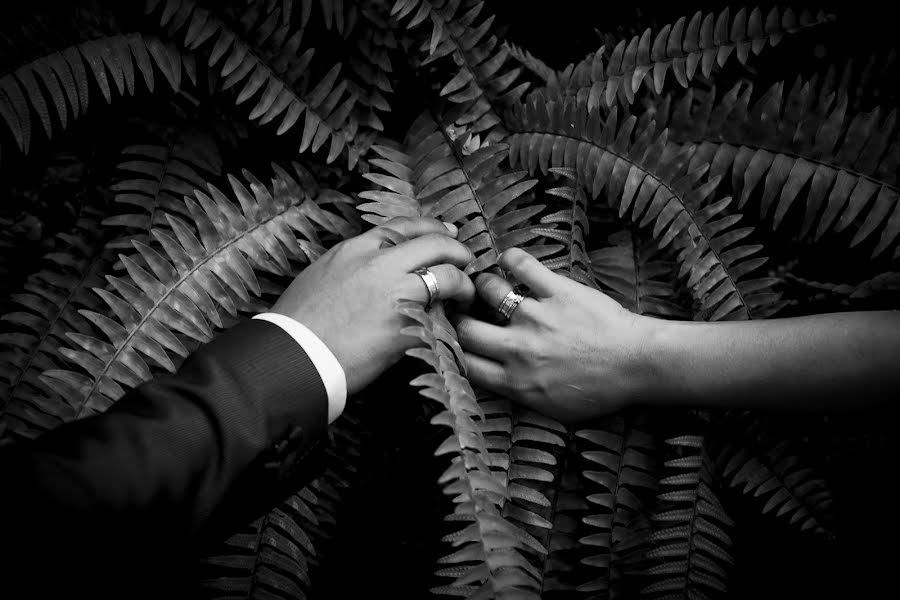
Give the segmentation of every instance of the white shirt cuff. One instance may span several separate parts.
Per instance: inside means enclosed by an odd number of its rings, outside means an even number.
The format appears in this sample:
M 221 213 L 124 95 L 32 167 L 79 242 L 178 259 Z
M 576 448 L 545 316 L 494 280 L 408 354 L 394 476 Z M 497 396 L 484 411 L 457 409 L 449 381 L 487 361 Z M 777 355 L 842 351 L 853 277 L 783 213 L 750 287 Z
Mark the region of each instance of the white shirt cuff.
M 346 376 L 338 360 L 319 337 L 298 321 L 285 315 L 274 313 L 261 313 L 252 318 L 270 322 L 280 327 L 296 341 L 306 353 L 321 377 L 327 392 L 328 402 L 328 422 L 331 423 L 339 417 L 344 410 L 347 394 Z

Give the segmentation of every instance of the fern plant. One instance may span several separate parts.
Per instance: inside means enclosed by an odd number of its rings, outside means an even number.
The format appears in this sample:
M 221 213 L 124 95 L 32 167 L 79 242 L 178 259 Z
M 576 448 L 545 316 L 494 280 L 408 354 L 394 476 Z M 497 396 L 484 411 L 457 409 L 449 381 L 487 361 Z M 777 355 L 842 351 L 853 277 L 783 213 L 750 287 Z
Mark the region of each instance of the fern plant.
M 837 308 L 895 307 L 900 252 L 900 140 L 895 90 L 885 81 L 896 74 L 895 50 L 835 43 L 848 16 L 792 7 L 721 7 L 673 16 L 668 23 L 580 19 L 574 6 L 566 29 L 529 37 L 520 28 L 533 15 L 517 4 L 513 9 L 482 0 L 148 0 L 137 5 L 90 0 L 70 3 L 60 18 L 84 24 L 80 37 L 50 35 L 36 6 L 31 47 L 1 30 L 0 167 L 6 200 L 1 206 L 0 444 L 20 443 L 71 420 L 106 410 L 129 389 L 173 370 L 189 352 L 252 313 L 264 310 L 294 276 L 338 241 L 397 216 L 431 216 L 455 224 L 475 257 L 467 274 L 498 270 L 499 255 L 520 246 L 555 271 L 605 293 L 634 313 L 663 319 L 732 320 L 798 315 Z M 211 598 L 328 598 L 369 593 L 372 579 L 390 572 L 398 594 L 469 598 L 723 598 L 747 580 L 742 559 L 776 545 L 820 549 L 839 543 L 847 524 L 834 483 L 853 476 L 820 469 L 812 457 L 842 430 L 834 422 L 817 422 L 811 435 L 763 414 L 633 410 L 569 427 L 470 385 L 446 306 L 398 305 L 417 344 L 395 378 L 416 451 L 433 453 L 434 478 L 418 477 L 426 493 L 400 487 L 397 473 L 408 468 L 400 447 L 366 414 L 366 402 L 351 398 L 346 415 L 332 425 L 330 460 L 325 474 L 210 550 L 199 569 L 203 594 Z M 411 540 L 381 536 L 359 564 L 360 523 L 409 515 L 430 515 Z M 74 152 L 74 164 L 87 165 L 103 175 L 84 183 L 60 175 L 54 155 Z M 397 498 L 398 515 L 368 515 L 373 498 Z M 433 508 L 415 511 L 403 503 L 438 489 Z M 382 457 L 391 466 L 373 468 L 370 444 L 393 447 Z M 569 35 L 594 50 L 579 60 Z M 762 526 L 780 538 L 754 541 L 753 531 Z M 433 576 L 402 572 L 431 565 Z

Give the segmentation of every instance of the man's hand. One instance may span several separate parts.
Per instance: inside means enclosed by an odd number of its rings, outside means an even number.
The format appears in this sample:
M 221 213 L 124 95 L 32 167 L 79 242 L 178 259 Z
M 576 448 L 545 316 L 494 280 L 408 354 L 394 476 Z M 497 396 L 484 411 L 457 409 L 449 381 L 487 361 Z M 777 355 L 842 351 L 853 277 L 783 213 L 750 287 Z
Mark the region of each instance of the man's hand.
M 471 304 L 475 291 L 473 282 L 460 270 L 475 258 L 472 252 L 455 239 L 457 229 L 432 219 L 396 218 L 355 238 L 338 244 L 300 274 L 270 310 L 291 317 L 303 324 L 319 337 L 337 358 L 346 375 L 348 394 L 358 392 L 402 357 L 406 349 L 414 345 L 414 338 L 399 334 L 405 319 L 395 308 L 399 298 L 428 302 L 428 290 L 421 277 L 412 272 L 420 267 L 428 267 L 438 280 L 441 298 L 453 300 L 465 307 Z
M 522 402 L 531 408 L 568 423 L 617 410 L 631 399 L 645 373 L 646 362 L 642 355 L 651 320 L 631 313 L 602 293 L 552 272 L 530 255 L 518 248 L 504 252 L 499 261 L 500 266 L 530 288 L 532 296 L 525 299 L 512 314 L 509 323 L 504 326 L 494 325 L 465 316 L 454 318 L 459 341 L 466 354 L 467 375 L 473 384 Z M 474 282 L 479 294 L 490 306 L 497 308 L 513 285 L 494 274 L 481 274 Z

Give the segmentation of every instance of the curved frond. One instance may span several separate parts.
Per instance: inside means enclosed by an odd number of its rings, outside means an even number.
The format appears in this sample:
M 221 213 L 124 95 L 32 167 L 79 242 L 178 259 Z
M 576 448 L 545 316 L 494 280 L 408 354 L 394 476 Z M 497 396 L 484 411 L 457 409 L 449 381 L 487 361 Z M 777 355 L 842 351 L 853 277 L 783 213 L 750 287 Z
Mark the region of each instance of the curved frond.
M 527 50 L 509 42 L 504 42 L 504 45 L 509 49 L 510 56 L 546 83 L 552 84 L 556 81 L 557 77 L 556 71 L 550 67 L 543 61 L 532 54 Z
M 251 190 L 234 177 L 228 177 L 237 204 L 211 185 L 208 195 L 197 190 L 196 200 L 184 199 L 199 238 L 184 219 L 170 214 L 166 217 L 172 233 L 155 228 L 150 235 L 161 247 L 160 252 L 138 241 L 133 256 L 119 255 L 127 273 L 124 277 L 106 276 L 112 291 L 95 288 L 112 312 L 111 317 L 90 310 L 80 313 L 102 331 L 106 339 L 75 333 L 68 335 L 74 347 L 59 352 L 81 368 L 81 372 L 52 369 L 42 375 L 80 405 L 78 415 L 104 410 L 124 393 L 122 386 L 133 387 L 151 378 L 151 367 L 175 371 L 172 355 L 183 357 L 189 353 L 183 339 L 205 342 L 211 339 L 214 327 L 223 328 L 225 319 L 257 305 L 251 298 L 261 292 L 256 272 L 290 275 L 294 266 L 315 258 L 323 251 L 317 228 L 341 237 L 352 233 L 344 219 L 325 210 L 311 198 L 290 192 L 298 186 L 283 170 L 268 188 L 245 172 Z
M 510 498 L 503 506 L 502 515 L 535 537 L 548 551 L 540 560 L 536 572 L 541 593 L 561 587 L 562 582 L 558 581 L 559 571 L 565 567 L 551 545 L 560 541 L 553 535 L 560 533 L 558 528 L 570 525 L 571 517 L 566 516 L 568 500 L 564 486 L 572 482 L 563 480 L 562 464 L 569 436 L 565 427 L 554 420 L 536 412 L 509 405 L 509 401 L 500 401 L 506 409 L 502 417 L 508 428 L 510 446 L 507 453 L 508 461 L 508 489 Z
M 546 100 L 542 94 L 533 94 L 525 104 L 519 107 L 513 133 L 509 139 L 510 161 L 513 166 L 520 163 L 533 173 L 539 168 L 545 174 L 551 166 L 574 169 L 586 190 L 596 199 L 605 189 L 610 205 L 617 207 L 620 217 L 630 212 L 633 221 L 642 225 L 654 224 L 654 235 L 661 239 L 660 246 L 664 247 L 684 232 L 694 239 L 700 235 L 689 210 L 707 199 L 714 190 L 716 181 L 697 186 L 705 171 L 699 169 L 686 173 L 689 151 L 673 155 L 667 149 L 667 131 L 656 132 L 652 123 L 636 130 L 637 119 L 630 115 L 620 125 L 615 107 L 605 119 L 597 109 L 588 111 L 585 103 L 569 99 L 564 101 Z
M 887 271 L 857 283 L 837 283 L 814 281 L 792 275 L 788 275 L 789 280 L 810 288 L 823 291 L 850 300 L 859 300 L 884 295 L 895 295 L 900 293 L 900 272 L 892 271 Z
M 438 561 L 447 567 L 438 570 L 438 576 L 453 578 L 452 583 L 432 589 L 435 594 L 473 598 L 492 597 L 498 598 L 511 597 L 537 600 L 539 596 L 538 572 L 527 557 L 546 553 L 544 547 L 532 536 L 502 516 L 501 508 L 510 494 L 506 484 L 491 468 L 492 459 L 482 428 L 487 416 L 478 403 L 471 387 L 459 371 L 456 358 L 461 352 L 451 326 L 438 306 L 428 312 L 415 302 L 403 302 L 397 309 L 415 322 L 414 326 L 405 328 L 402 333 L 414 336 L 422 342 L 422 347 L 411 349 L 407 353 L 428 363 L 435 371 L 413 379 L 412 384 L 421 388 L 421 394 L 442 404 L 444 408 L 431 422 L 452 428 L 452 435 L 436 450 L 437 455 L 451 454 L 455 457 L 439 481 L 444 487 L 444 492 L 454 498 L 454 512 L 447 517 L 449 521 L 465 523 L 462 528 L 444 537 L 444 541 L 451 542 L 456 550 Z
M 716 457 L 716 470 L 731 487 L 740 487 L 743 493 L 756 499 L 762 506 L 763 514 L 772 514 L 776 517 L 783 518 L 804 531 L 810 531 L 822 535 L 830 535 L 829 528 L 834 519 L 834 500 L 827 482 L 818 472 L 798 456 L 788 439 L 773 439 L 757 419 L 743 419 L 740 428 L 735 429 L 736 435 L 724 441 L 723 447 Z
M 103 283 L 102 274 L 108 266 L 112 257 L 108 252 L 102 252 L 103 233 L 96 220 L 82 217 L 72 234 L 61 235 L 62 246 L 44 257 L 47 267 L 29 277 L 22 291 L 10 296 L 17 308 L 0 319 L 13 330 L 0 334 L 4 349 L 0 357 L 0 420 L 8 426 L 5 434 L 32 438 L 72 418 L 75 408 L 52 387 L 45 384 L 39 377 L 44 370 L 64 366 L 59 350 L 66 340 L 65 334 L 72 331 L 82 334 L 91 333 L 90 323 L 79 311 L 84 309 L 97 310 L 101 301 L 89 290 Z
M 392 80 L 394 69 L 391 59 L 391 53 L 397 51 L 400 47 L 388 20 L 381 12 L 371 7 L 367 7 L 360 11 L 365 20 L 365 27 L 358 28 L 354 46 L 355 51 L 348 61 L 348 65 L 354 76 L 348 79 L 350 92 L 357 96 L 360 110 L 355 114 L 361 125 L 378 132 L 384 128 L 378 112 L 389 112 L 391 108 L 386 97 L 394 92 Z
M 323 549 L 327 549 L 328 536 L 333 535 L 333 526 L 343 503 L 338 488 L 343 492 L 350 484 L 344 477 L 356 473 L 361 444 L 360 421 L 346 412 L 328 428 L 331 441 L 326 471 L 321 476 L 283 501 L 269 512 L 219 544 L 202 561 L 202 587 L 206 598 L 258 598 L 301 599 L 312 593 L 311 584 L 315 569 L 321 562 Z
M 695 301 L 695 316 L 701 319 L 713 321 L 770 317 L 786 305 L 779 288 L 780 279 L 771 277 L 748 277 L 756 273 L 769 259 L 760 255 L 763 245 L 748 243 L 747 239 L 753 232 L 753 227 L 734 227 L 742 219 L 740 214 L 722 214 L 731 203 L 732 198 L 725 198 L 706 206 L 697 212 L 697 224 L 703 236 L 692 246 L 685 246 L 679 253 L 680 277 L 687 277 L 687 282 Z
M 449 115 L 455 124 L 473 133 L 489 137 L 489 132 L 498 128 L 497 137 L 502 137 L 503 114 L 508 106 L 517 103 L 529 86 L 528 82 L 516 83 L 521 74 L 521 67 L 505 70 L 510 51 L 508 46 L 500 43 L 490 32 L 494 17 L 489 16 L 477 22 L 484 6 L 483 0 L 397 0 L 391 11 L 392 16 L 401 21 L 412 15 L 405 25 L 411 29 L 430 20 L 431 33 L 422 40 L 420 51 L 424 58 L 421 64 L 426 65 L 447 56 L 453 57 L 454 75 L 440 90 L 440 95 L 458 106 Z
M 821 12 L 815 15 L 804 11 L 799 17 L 789 8 L 782 12 L 775 7 L 764 17 L 758 7 L 748 11 L 743 7 L 732 16 L 729 7 L 717 14 L 697 12 L 689 19 L 682 17 L 673 24 L 665 26 L 655 33 L 648 28 L 639 36 L 619 41 L 608 57 L 604 47 L 575 67 L 567 79 L 561 82 L 561 89 L 587 103 L 589 110 L 599 106 L 613 106 L 617 97 L 625 104 L 631 104 L 646 79 L 651 79 L 656 94 L 662 92 L 667 74 L 671 71 L 679 84 L 686 88 L 699 69 L 704 77 L 710 77 L 715 66 L 723 67 L 730 56 L 735 55 L 741 64 L 746 63 L 751 53 L 758 55 L 767 45 L 776 45 L 785 34 L 789 34 L 830 21 L 831 17 Z
M 240 105 L 249 100 L 253 101 L 249 118 L 263 124 L 279 119 L 278 135 L 282 134 L 301 122 L 302 136 L 298 152 L 317 151 L 329 142 L 327 162 L 333 162 L 353 138 L 355 131 L 348 119 L 357 99 L 348 89 L 347 81 L 340 77 L 341 65 L 336 63 L 314 86 L 309 80 L 308 70 L 314 51 L 310 48 L 300 53 L 304 29 L 292 31 L 291 24 L 253 13 L 246 15 L 246 20 L 263 19 L 261 26 L 255 29 L 252 43 L 210 11 L 198 5 L 195 0 L 167 0 L 160 15 L 160 24 L 174 33 L 182 33 L 184 46 L 193 51 L 210 41 L 208 66 L 219 68 L 222 90 L 239 89 L 235 103 Z M 148 14 L 157 11 L 160 0 L 148 0 L 146 8 Z M 353 166 L 358 155 L 352 154 L 350 161 Z
M 728 597 L 728 577 L 733 563 L 732 520 L 725 512 L 712 486 L 712 469 L 702 436 L 688 435 L 666 440 L 676 453 L 676 457 L 665 462 L 666 476 L 660 481 L 659 507 L 654 519 L 656 526 L 650 537 L 651 547 L 645 557 L 653 563 L 646 571 L 649 581 L 641 592 L 642 597 L 662 598 L 674 593 L 681 597 L 694 598 Z
M 676 264 L 661 258 L 655 242 L 641 238 L 639 232 L 633 228 L 627 228 L 608 237 L 609 246 L 591 251 L 589 257 L 594 276 L 605 292 L 627 309 L 637 314 L 648 315 L 664 318 L 688 318 L 688 313 L 682 307 L 671 301 L 675 294 L 673 282 L 677 272 Z
M 578 282 L 596 289 L 598 286 L 592 271 L 591 259 L 586 246 L 585 237 L 590 231 L 587 210 L 587 201 L 584 191 L 577 181 L 577 176 L 574 170 L 569 168 L 551 168 L 550 171 L 564 178 L 568 184 L 546 190 L 549 195 L 559 198 L 563 201 L 559 209 L 551 204 L 551 213 L 541 217 L 540 224 L 551 226 L 537 230 L 545 237 L 563 243 L 563 254 L 546 257 L 542 262 L 546 267 L 562 273 Z M 556 229 L 561 224 L 564 229 Z
M 307 530 L 318 523 L 312 509 L 317 499 L 309 488 L 305 488 L 281 503 L 275 508 L 223 542 L 216 555 L 204 558 L 202 563 L 211 574 L 200 581 L 206 598 L 280 598 L 293 600 L 303 598 L 311 583 L 309 575 L 310 561 L 315 560 L 316 551 Z
M 373 147 L 373 151 L 383 158 L 371 160 L 371 164 L 389 174 L 369 173 L 364 177 L 386 189 L 382 191 L 367 191 L 360 194 L 361 198 L 370 201 L 359 206 L 360 211 L 371 213 L 363 218 L 376 224 L 395 216 L 425 215 L 457 224 L 461 230 L 457 238 L 466 244 L 478 257 L 468 268 L 468 272 L 479 272 L 495 265 L 500 253 L 508 248 L 523 246 L 542 235 L 538 229 L 529 224 L 529 220 L 543 209 L 543 204 L 517 209 L 511 203 L 535 185 L 537 181 L 525 179 L 525 172 L 504 170 L 501 166 L 507 154 L 507 146 L 500 144 L 483 146 L 470 154 L 465 153 L 430 116 L 422 116 L 413 126 L 408 137 L 408 149 L 406 153 L 384 146 Z M 547 252 L 547 247 L 526 247 L 536 254 Z
M 590 505 L 590 514 L 583 518 L 590 534 L 578 540 L 590 554 L 582 559 L 582 581 L 577 590 L 603 597 L 623 597 L 625 572 L 634 569 L 634 564 L 646 546 L 649 526 L 644 515 L 657 486 L 656 444 L 652 436 L 638 429 L 630 419 L 613 417 L 597 424 L 597 428 L 577 430 L 575 436 L 584 442 L 581 454 L 587 465 L 583 474 L 586 481 L 584 492 Z
M 65 130 L 70 119 L 76 119 L 88 111 L 92 84 L 99 88 L 108 104 L 112 102 L 113 88 L 121 95 L 135 93 L 136 75 L 142 77 L 147 88 L 152 92 L 155 84 L 154 66 L 160 70 L 173 89 L 179 90 L 183 66 L 188 67 L 190 58 L 181 54 L 177 48 L 154 37 L 133 33 L 91 40 L 35 60 L 0 78 L 0 117 L 8 126 L 21 151 L 28 154 L 33 136 L 33 119 L 39 121 L 48 137 L 52 137 L 55 129 Z
M 895 109 L 885 116 L 880 109 L 852 116 L 847 113 L 847 95 L 820 94 L 813 82 L 804 82 L 798 79 L 788 93 L 784 95 L 784 83 L 775 84 L 750 107 L 751 88 L 738 84 L 717 101 L 715 90 L 700 97 L 697 103 L 691 90 L 672 110 L 669 125 L 672 140 L 697 146 L 693 160 L 711 163 L 711 176 L 728 177 L 741 208 L 757 190 L 761 190 L 760 213 L 765 217 L 774 207 L 774 227 L 778 227 L 796 201 L 805 197 L 805 208 L 801 230 L 802 238 L 815 232 L 815 240 L 830 231 L 841 231 L 856 224 L 852 247 L 881 232 L 872 256 L 877 256 L 895 244 L 900 235 L 900 192 L 897 178 L 900 165 L 900 132 Z M 667 119 L 668 107 L 664 106 L 658 119 Z
M 637 119 L 631 115 L 619 126 L 617 109 L 613 107 L 605 121 L 598 110 L 588 111 L 584 103 L 547 101 L 536 93 L 520 112 L 516 132 L 510 138 L 510 162 L 526 165 L 532 173 L 539 168 L 545 173 L 550 167 L 574 168 L 586 189 L 595 197 L 605 190 L 610 206 L 617 207 L 620 216 L 630 213 L 631 219 L 642 226 L 653 224 L 653 235 L 661 249 L 674 242 L 680 250 L 681 276 L 691 275 L 688 283 L 700 304 L 700 310 L 719 318 L 748 318 L 755 312 L 765 317 L 781 307 L 771 289 L 778 281 L 766 279 L 741 280 L 764 263 L 764 259 L 742 260 L 762 249 L 758 246 L 733 246 L 752 232 L 752 228 L 726 231 L 736 223 L 740 216 L 715 217 L 729 205 L 729 198 L 708 204 L 720 180 L 717 176 L 702 182 L 709 165 L 689 168 L 693 150 L 689 148 L 674 152 L 667 143 L 667 132 L 656 133 L 652 122 L 636 129 Z
M 132 239 L 148 245 L 150 229 L 158 227 L 167 227 L 166 213 L 190 218 L 184 200 L 184 196 L 193 196 L 195 190 L 205 190 L 208 181 L 221 175 L 222 161 L 214 140 L 210 137 L 188 129 L 184 133 L 163 144 L 145 144 L 129 146 L 122 150 L 121 162 L 117 166 L 123 177 L 110 188 L 115 192 L 115 201 L 123 205 L 136 207 L 135 212 L 128 212 L 108 217 L 103 221 L 103 225 L 125 228 L 129 231 L 122 237 L 110 243 L 110 247 L 132 249 Z

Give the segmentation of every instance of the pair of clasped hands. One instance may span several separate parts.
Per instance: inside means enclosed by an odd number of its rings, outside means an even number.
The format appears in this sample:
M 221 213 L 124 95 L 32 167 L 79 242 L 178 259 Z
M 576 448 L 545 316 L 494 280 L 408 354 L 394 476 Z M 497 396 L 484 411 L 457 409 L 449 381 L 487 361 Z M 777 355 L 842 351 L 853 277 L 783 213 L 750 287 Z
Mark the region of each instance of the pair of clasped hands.
M 440 299 L 447 301 L 464 355 L 467 376 L 474 385 L 510 398 L 568 424 L 640 404 L 821 410 L 871 405 L 870 400 L 891 398 L 900 388 L 900 371 L 893 363 L 900 354 L 900 311 L 849 312 L 759 321 L 716 323 L 671 321 L 633 314 L 604 294 L 549 270 L 522 249 L 509 249 L 499 257 L 499 267 L 530 293 L 513 308 L 505 303 L 514 283 L 492 273 L 480 273 L 473 281 L 463 270 L 476 257 L 457 237 L 457 227 L 429 218 L 395 218 L 357 237 L 338 244 L 300 274 L 271 309 L 298 320 L 320 337 L 344 367 L 349 395 L 361 390 L 404 355 L 416 339 L 398 332 L 409 322 L 397 309 L 398 299 L 415 300 L 427 305 L 433 298 L 432 276 Z M 477 294 L 492 309 L 507 313 L 509 319 L 490 323 L 468 314 Z M 427 267 L 428 277 L 415 273 Z
M 622 345 L 635 344 L 640 336 L 638 320 L 606 296 L 551 272 L 523 250 L 512 249 L 502 254 L 498 265 L 528 287 L 531 293 L 501 326 L 464 315 L 478 295 L 490 306 L 497 308 L 514 286 L 495 274 L 482 273 L 473 280 L 462 271 L 476 257 L 464 244 L 456 240 L 457 227 L 428 218 L 395 218 L 361 235 L 338 244 L 300 274 L 271 310 L 297 319 L 318 335 L 341 363 L 347 378 L 348 394 L 358 392 L 404 355 L 416 339 L 398 333 L 409 322 L 397 310 L 397 300 L 406 299 L 427 303 L 431 298 L 422 277 L 413 272 L 426 267 L 437 281 L 440 299 L 448 302 L 465 356 L 467 375 L 474 385 L 512 397 L 559 417 L 578 418 L 595 395 L 585 381 L 579 381 L 574 366 L 602 349 L 590 346 L 598 340 L 587 331 L 586 323 L 607 333 L 601 337 L 606 347 L 613 343 L 612 331 Z M 605 402 L 611 407 L 615 402 L 609 389 L 629 365 L 609 363 L 609 383 L 603 385 Z

